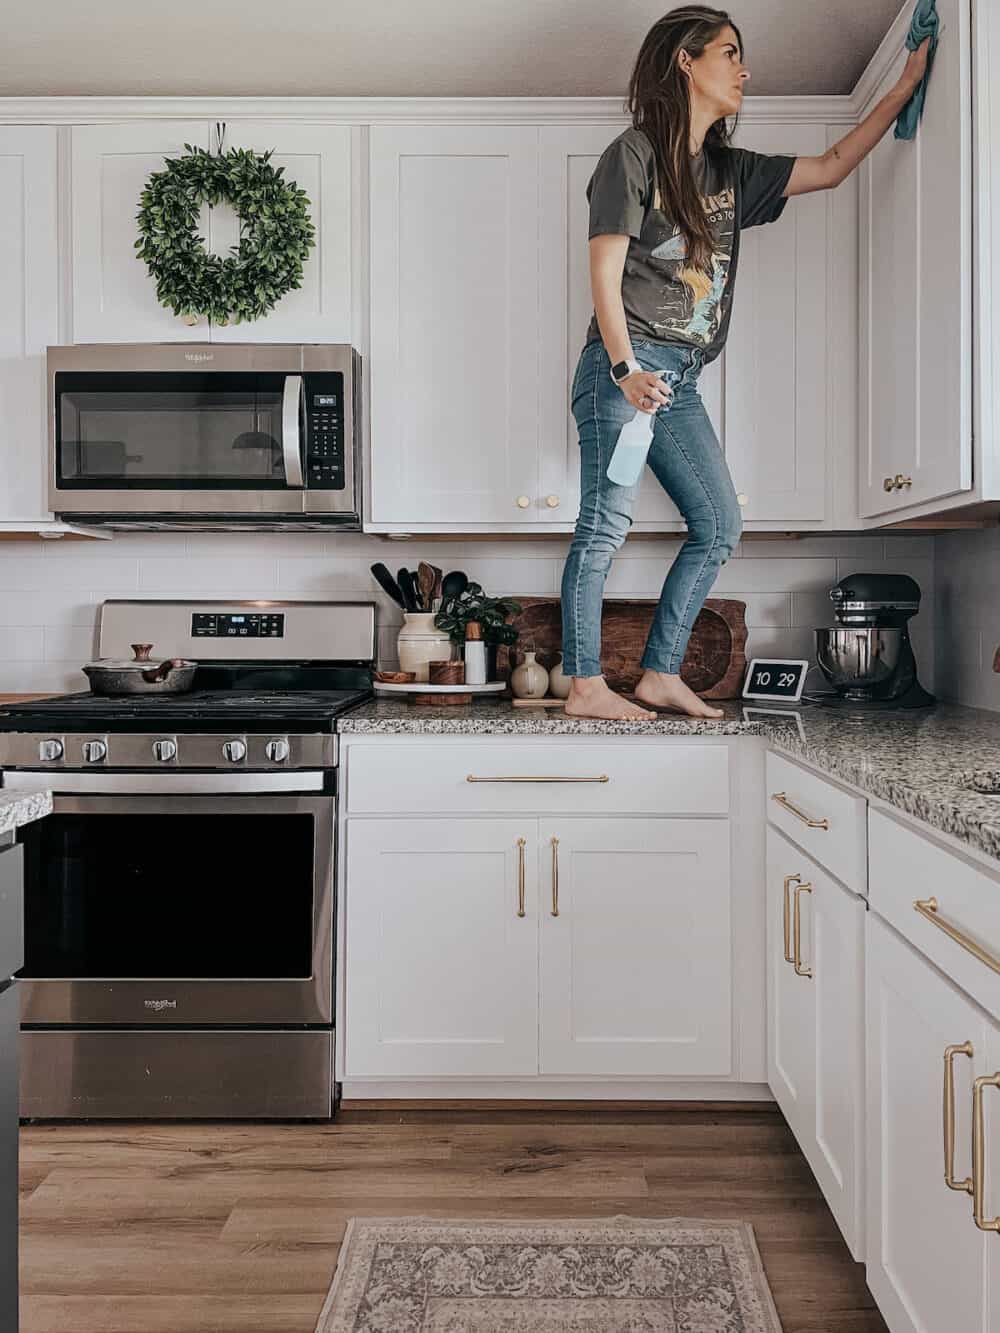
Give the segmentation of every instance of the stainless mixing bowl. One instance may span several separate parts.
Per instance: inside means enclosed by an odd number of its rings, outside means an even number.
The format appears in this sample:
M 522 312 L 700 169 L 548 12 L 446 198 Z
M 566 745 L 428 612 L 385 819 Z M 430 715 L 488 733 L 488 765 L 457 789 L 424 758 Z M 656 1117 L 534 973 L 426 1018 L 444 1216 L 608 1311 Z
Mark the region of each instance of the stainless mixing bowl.
M 848 699 L 860 700 L 870 698 L 877 688 L 889 680 L 897 668 L 903 639 L 901 628 L 850 628 L 837 627 L 815 629 L 817 663 L 831 686 Z

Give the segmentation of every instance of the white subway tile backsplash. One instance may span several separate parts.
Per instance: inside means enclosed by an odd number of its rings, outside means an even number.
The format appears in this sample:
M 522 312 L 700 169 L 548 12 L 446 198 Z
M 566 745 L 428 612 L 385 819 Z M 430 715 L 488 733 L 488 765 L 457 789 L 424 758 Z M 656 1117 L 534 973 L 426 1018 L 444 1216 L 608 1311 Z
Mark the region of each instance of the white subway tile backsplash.
M 0 631 L 0 659 L 23 662 L 38 660 L 43 657 L 44 629 L 36 626 L 1 626 Z
M 713 590 L 713 595 L 728 595 L 730 591 L 812 591 L 817 588 L 832 587 L 837 577 L 836 572 L 837 562 L 834 558 L 798 559 L 759 559 L 755 557 L 730 561 L 721 568 Z
M 81 665 L 94 659 L 96 652 L 96 629 L 67 625 L 62 626 L 46 626 L 44 630 L 44 657 L 46 661 L 56 661 L 63 662 L 76 659 Z

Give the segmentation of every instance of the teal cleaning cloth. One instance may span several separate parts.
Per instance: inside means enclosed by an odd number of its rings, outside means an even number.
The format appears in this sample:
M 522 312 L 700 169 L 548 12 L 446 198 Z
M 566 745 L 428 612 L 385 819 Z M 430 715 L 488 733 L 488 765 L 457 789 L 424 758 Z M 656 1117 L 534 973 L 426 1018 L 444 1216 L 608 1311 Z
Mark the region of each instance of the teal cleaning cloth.
M 925 94 L 938 41 L 939 20 L 936 10 L 936 0 L 917 0 L 909 32 L 905 42 L 906 48 L 911 51 L 916 50 L 925 38 L 930 37 L 927 64 L 923 78 L 897 118 L 894 134 L 895 139 L 911 140 L 914 136 L 923 110 Z

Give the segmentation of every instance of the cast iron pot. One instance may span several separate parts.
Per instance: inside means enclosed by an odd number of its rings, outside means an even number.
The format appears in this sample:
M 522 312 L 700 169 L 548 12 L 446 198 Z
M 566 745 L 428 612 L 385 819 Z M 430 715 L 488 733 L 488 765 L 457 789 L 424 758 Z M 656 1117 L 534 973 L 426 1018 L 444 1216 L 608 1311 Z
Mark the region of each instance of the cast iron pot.
M 100 659 L 82 667 L 90 682 L 92 692 L 99 695 L 152 694 L 170 694 L 184 692 L 190 688 L 197 666 L 196 662 L 183 659 L 168 659 L 157 665 L 150 660 L 152 644 L 132 644 L 134 658 L 129 660 Z

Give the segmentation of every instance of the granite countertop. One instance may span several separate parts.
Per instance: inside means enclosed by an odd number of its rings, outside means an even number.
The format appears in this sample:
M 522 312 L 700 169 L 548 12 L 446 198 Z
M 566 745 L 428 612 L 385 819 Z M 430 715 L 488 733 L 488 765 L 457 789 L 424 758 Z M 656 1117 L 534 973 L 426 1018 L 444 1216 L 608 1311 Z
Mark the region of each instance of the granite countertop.
M 20 790 L 5 791 L 0 789 L 0 834 L 6 834 L 26 824 L 42 818 L 52 812 L 53 802 L 51 791 L 39 789 L 34 791 Z
M 1000 768 L 1000 713 L 943 704 L 927 709 L 858 712 L 818 705 L 767 708 L 735 702 L 723 703 L 724 717 L 717 721 L 662 714 L 650 721 L 613 722 L 565 717 L 561 709 L 516 708 L 509 699 L 490 699 L 451 709 L 383 698 L 367 703 L 338 719 L 338 730 L 344 734 L 439 735 L 733 736 L 743 734 L 764 736 L 773 748 L 805 762 L 1000 859 L 1000 797 L 980 794 L 963 785 L 971 771 Z

